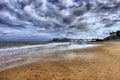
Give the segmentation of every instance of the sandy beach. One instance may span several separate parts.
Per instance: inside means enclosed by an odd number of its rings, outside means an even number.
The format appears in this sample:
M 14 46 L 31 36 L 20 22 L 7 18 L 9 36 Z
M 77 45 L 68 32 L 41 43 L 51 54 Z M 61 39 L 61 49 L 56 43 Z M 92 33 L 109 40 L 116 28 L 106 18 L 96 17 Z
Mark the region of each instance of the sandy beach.
M 13 60 L 13 63 L 9 63 L 9 60 L 7 64 L 0 67 L 1 68 L 5 67 L 5 66 L 10 64 L 19 65 L 19 66 L 11 68 L 5 70 L 0 72 L 0 80 L 120 80 L 120 42 L 102 42 L 97 44 L 101 45 L 99 46 L 89 48 L 79 49 L 74 49 L 62 51 L 56 51 L 53 53 L 52 51 L 52 54 L 40 55 L 36 54 L 38 49 L 36 47 L 34 51 L 30 53 L 29 51 L 30 49 L 24 51 L 23 53 L 25 53 L 25 52 L 29 54 L 30 59 L 26 59 L 21 55 L 23 54 L 16 54 L 15 56 L 12 56 Z M 26 63 L 32 61 L 34 62 L 27 64 L 23 64 L 21 63 L 25 61 Z M 30 56 L 30 54 L 34 54 L 33 53 L 38 56 Z M 16 56 L 20 56 L 15 60 L 14 61 L 14 57 L 16 58 Z M 24 61 L 19 61 L 22 59 L 18 59 L 22 57 Z M 35 58 L 39 59 L 34 61 L 34 60 Z M 10 58 L 6 57 L 6 60 Z M 56 48 L 52 47 L 53 50 Z M 1 58 L 0 58 L 1 60 L 3 59 Z M 20 65 L 21 64 L 23 65 Z

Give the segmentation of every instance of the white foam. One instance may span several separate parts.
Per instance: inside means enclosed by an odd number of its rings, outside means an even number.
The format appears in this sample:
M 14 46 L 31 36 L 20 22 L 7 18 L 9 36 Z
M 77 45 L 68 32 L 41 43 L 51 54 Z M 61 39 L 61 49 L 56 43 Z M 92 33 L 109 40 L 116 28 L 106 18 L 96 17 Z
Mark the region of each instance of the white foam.
M 31 45 L 18 47 L 4 48 L 0 49 L 0 56 L 5 56 L 19 54 L 21 54 L 34 53 L 38 54 L 53 53 L 55 52 L 67 50 L 78 49 L 86 48 L 98 46 L 99 45 L 91 44 L 77 44 L 63 43 L 49 43 L 51 44 L 37 45 Z
M 77 49 L 86 48 L 98 46 L 99 45 L 91 44 L 73 44 L 69 46 L 68 45 L 68 49 Z
M 15 63 L 20 64 L 18 63 L 22 64 L 29 63 L 37 60 L 40 59 L 40 56 L 46 56 L 46 52 L 48 54 L 57 52 L 62 51 L 75 49 L 79 49 L 91 47 L 97 46 L 99 45 L 91 44 L 78 44 L 62 43 L 50 43 L 52 44 L 36 45 L 23 46 L 19 47 L 14 47 L 2 49 L 0 49 L 0 68 L 1 66 L 5 66 L 5 67 L 3 68 L 10 68 L 15 66 L 19 66 L 14 64 L 17 64 Z M 92 54 L 82 54 L 78 55 L 74 53 L 68 53 L 70 54 L 65 54 L 63 57 L 66 59 L 70 59 L 79 58 L 83 59 L 81 58 L 89 59 L 94 58 L 94 55 Z M 8 64 L 9 62 L 9 66 Z M 20 55 L 17 55 L 18 54 Z M 8 65 L 6 66 L 5 65 Z
M 40 45 L 30 45 L 17 47 L 4 48 L 0 48 L 0 51 L 4 51 L 15 50 L 25 49 L 34 48 L 38 48 L 36 47 L 43 48 L 48 48 L 56 46 L 60 46 L 58 45 L 62 46 L 58 48 L 61 50 L 64 50 L 69 49 L 67 50 L 72 49 L 77 49 L 86 48 L 98 46 L 99 45 L 91 44 L 71 44 L 70 46 L 70 43 L 49 43 L 51 44 L 46 44 L 42 45 L 44 44 Z M 65 45 L 66 45 L 66 46 L 65 47 Z
M 4 48 L 0 48 L 0 51 L 7 51 L 12 50 L 25 49 L 33 48 L 40 47 L 50 47 L 60 45 L 66 45 L 70 43 L 49 43 L 51 44 L 46 44 L 42 45 L 44 44 L 40 45 L 30 45 L 17 47 Z

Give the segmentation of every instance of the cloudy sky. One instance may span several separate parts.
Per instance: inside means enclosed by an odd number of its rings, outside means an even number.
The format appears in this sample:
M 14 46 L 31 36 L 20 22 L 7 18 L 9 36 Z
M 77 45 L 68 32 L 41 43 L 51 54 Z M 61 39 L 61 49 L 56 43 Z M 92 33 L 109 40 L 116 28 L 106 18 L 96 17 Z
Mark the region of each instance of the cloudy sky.
M 77 38 L 78 40 L 79 38 L 86 39 L 99 38 L 103 38 L 110 35 L 109 34 L 110 32 L 120 30 L 120 0 L 0 0 L 0 40 L 46 40 L 57 37 Z

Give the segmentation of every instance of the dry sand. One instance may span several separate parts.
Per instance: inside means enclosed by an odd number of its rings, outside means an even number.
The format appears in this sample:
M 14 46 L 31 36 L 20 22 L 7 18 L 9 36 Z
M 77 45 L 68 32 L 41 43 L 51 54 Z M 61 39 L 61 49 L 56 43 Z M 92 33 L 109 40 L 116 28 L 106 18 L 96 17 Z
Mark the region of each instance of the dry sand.
M 36 62 L 29 64 L 17 67 L 0 72 L 0 80 L 120 80 L 120 42 L 105 42 L 101 43 L 98 43 L 103 45 L 95 47 L 84 49 L 73 50 L 65 51 L 60 51 L 56 53 L 48 55 L 42 57 L 42 59 Z

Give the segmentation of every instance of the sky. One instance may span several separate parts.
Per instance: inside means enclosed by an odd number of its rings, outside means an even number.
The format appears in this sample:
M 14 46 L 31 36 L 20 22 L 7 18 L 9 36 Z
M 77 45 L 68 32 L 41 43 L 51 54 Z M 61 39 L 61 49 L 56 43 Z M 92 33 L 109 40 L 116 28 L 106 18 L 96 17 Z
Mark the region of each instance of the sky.
M 102 39 L 108 36 L 110 32 L 114 32 L 115 31 L 120 30 L 120 0 L 0 0 L 0 40 L 3 41 L 8 41 L 12 40 L 17 41 L 17 40 L 22 41 L 32 40 L 30 41 L 48 40 L 54 38 L 66 38 L 83 39 L 87 39 L 98 38 Z

